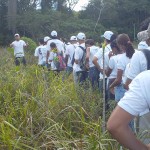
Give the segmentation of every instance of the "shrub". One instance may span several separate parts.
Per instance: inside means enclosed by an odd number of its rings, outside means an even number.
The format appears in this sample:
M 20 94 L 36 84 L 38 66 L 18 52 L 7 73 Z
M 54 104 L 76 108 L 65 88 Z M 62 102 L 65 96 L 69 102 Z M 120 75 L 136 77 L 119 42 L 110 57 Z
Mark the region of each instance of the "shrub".
M 28 42 L 28 47 L 26 49 L 27 52 L 31 54 L 33 54 L 37 46 L 37 44 L 30 38 L 24 37 L 20 38 L 25 41 L 27 44 Z

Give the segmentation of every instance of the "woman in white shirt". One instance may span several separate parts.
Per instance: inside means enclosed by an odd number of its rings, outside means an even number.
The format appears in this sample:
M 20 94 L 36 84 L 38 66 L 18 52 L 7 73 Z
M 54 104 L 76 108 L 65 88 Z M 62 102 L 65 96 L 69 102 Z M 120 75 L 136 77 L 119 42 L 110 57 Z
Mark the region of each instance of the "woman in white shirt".
M 105 71 L 105 73 L 107 76 L 109 80 L 108 81 L 108 87 L 114 82 L 117 76 L 117 63 L 119 58 L 121 54 L 121 51 L 118 46 L 116 40 L 115 40 L 111 42 L 111 46 L 110 44 L 112 50 L 109 54 L 110 59 L 109 62 L 108 67 Z M 115 99 L 114 94 L 111 93 L 109 89 L 108 90 L 108 99 L 112 99 L 111 100 Z

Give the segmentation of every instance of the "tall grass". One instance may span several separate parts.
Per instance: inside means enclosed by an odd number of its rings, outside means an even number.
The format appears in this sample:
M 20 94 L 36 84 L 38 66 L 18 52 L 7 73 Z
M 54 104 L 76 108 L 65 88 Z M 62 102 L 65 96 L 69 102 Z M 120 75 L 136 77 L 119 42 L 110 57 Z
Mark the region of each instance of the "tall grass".
M 110 137 L 106 130 L 105 134 L 102 131 L 102 121 L 101 117 L 102 111 L 102 100 L 99 92 L 93 92 L 91 89 L 85 90 L 79 87 L 75 87 L 71 77 L 66 80 L 67 81 L 62 82 L 62 76 L 56 76 L 52 73 L 35 65 L 31 65 L 33 59 L 31 56 L 27 57 L 27 61 L 30 61 L 30 65 L 17 67 L 15 67 L 12 54 L 1 49 L 0 53 L 1 57 L 0 62 L 0 150 L 115 150 L 119 149 L 118 143 Z

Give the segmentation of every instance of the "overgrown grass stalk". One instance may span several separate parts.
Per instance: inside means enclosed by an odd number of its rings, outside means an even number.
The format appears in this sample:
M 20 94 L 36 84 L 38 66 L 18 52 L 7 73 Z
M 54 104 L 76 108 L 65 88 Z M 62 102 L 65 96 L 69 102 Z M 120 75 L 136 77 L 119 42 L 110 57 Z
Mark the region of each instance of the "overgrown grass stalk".
M 2 50 L 0 52 L 1 57 L 0 62 L 0 132 L 0 150 L 70 150 L 115 150 L 119 149 L 118 143 L 110 137 L 106 130 L 105 134 L 102 131 L 102 100 L 99 92 L 93 92 L 91 89 L 85 90 L 79 87 L 75 87 L 71 77 L 70 77 L 62 83 L 62 75 L 56 76 L 52 73 L 35 65 L 31 65 L 16 67 L 13 61 L 12 54 L 6 51 Z M 27 62 L 31 60 L 31 56 L 27 58 Z

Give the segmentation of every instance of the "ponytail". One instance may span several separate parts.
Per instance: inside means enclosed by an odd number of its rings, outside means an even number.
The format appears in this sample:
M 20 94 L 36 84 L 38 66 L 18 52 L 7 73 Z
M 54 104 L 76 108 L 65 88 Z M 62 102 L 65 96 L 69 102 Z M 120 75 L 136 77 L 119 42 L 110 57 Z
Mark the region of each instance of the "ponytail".
M 131 59 L 135 51 L 131 42 L 129 40 L 126 45 L 126 56 Z

